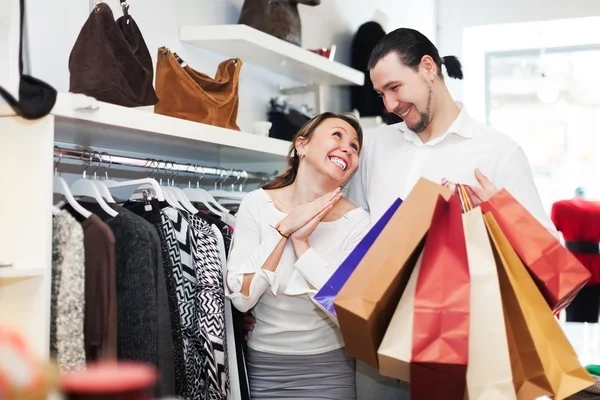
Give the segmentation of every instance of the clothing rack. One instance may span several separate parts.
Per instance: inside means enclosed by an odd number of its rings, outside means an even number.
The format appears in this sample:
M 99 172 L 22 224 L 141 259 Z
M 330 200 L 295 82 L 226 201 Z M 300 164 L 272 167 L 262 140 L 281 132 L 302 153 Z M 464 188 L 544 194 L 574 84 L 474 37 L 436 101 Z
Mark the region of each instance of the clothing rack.
M 112 165 L 118 165 L 151 169 L 150 175 L 154 175 L 160 173 L 170 173 L 169 178 L 173 179 L 183 172 L 198 175 L 199 180 L 205 177 L 217 178 L 220 183 L 233 179 L 232 184 L 258 183 L 268 181 L 272 176 L 266 173 L 248 172 L 244 170 L 226 169 L 213 167 L 209 167 L 193 164 L 184 164 L 176 163 L 166 160 L 162 160 L 146 158 L 147 159 L 112 155 L 105 152 L 67 149 L 54 146 L 54 156 L 59 158 L 55 167 L 60 163 L 62 159 L 76 159 L 88 163 L 88 167 L 93 163 L 97 163 L 97 171 L 102 165 L 109 170 Z

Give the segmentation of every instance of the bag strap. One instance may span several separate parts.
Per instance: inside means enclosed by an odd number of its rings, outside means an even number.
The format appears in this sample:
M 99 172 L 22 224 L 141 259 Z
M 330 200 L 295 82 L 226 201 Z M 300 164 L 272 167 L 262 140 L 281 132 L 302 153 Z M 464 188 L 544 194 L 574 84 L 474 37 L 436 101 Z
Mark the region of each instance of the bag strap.
M 57 93 L 55 89 L 47 83 L 28 75 L 23 74 L 24 65 L 23 60 L 25 13 L 25 0 L 20 0 L 20 23 L 19 46 L 19 76 L 20 76 L 18 100 L 7 90 L 0 86 L 0 94 L 14 111 L 18 115 L 26 119 L 36 119 L 41 118 L 50 113 L 56 101 Z
M 123 13 L 123 15 L 128 15 L 129 7 L 129 5 L 126 0 L 120 0 L 120 5 L 122 9 Z

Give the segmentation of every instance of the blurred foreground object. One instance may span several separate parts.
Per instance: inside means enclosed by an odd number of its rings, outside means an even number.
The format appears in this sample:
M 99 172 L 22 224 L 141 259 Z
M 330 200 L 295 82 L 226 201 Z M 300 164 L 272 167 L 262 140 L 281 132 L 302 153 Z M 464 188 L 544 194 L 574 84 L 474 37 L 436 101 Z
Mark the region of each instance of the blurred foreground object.
M 0 326 L 0 400 L 29 400 L 46 399 L 51 391 L 55 389 L 58 376 L 58 370 L 55 366 L 37 359 L 28 345 L 19 333 L 6 327 Z
M 60 379 L 60 388 L 64 395 L 64 400 L 134 400 L 148 400 L 153 398 L 153 389 L 157 379 L 157 374 L 154 367 L 138 363 L 99 363 L 88 366 L 86 370 L 62 375 Z

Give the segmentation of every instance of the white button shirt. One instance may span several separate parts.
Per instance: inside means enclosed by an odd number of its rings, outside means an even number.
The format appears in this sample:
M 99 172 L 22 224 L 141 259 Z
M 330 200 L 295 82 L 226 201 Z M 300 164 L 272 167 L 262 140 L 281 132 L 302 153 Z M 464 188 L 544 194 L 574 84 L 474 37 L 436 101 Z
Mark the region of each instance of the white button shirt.
M 504 188 L 518 201 L 545 227 L 554 235 L 558 237 L 555 227 L 543 207 L 533 177 L 530 165 L 521 147 L 510 138 L 471 118 L 461 103 L 456 103 L 461 110 L 458 116 L 444 135 L 425 143 L 403 123 L 396 124 L 365 131 L 365 136 L 358 169 L 349 183 L 348 196 L 351 201 L 369 211 L 371 215 L 371 222 L 375 224 L 397 197 L 404 199 L 421 176 L 439 184 L 445 178 L 452 182 L 478 186 L 474 173 L 477 167 L 499 189 Z

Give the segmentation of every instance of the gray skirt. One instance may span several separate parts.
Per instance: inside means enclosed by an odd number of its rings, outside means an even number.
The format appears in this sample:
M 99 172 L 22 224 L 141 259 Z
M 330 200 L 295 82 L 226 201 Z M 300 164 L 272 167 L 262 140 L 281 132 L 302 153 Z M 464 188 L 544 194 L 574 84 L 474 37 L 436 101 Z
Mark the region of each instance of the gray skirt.
M 261 352 L 249 348 L 246 360 L 252 400 L 267 399 L 303 399 L 352 400 L 356 399 L 355 376 L 355 361 L 347 354 L 343 348 L 321 354 L 309 355 L 280 355 Z

